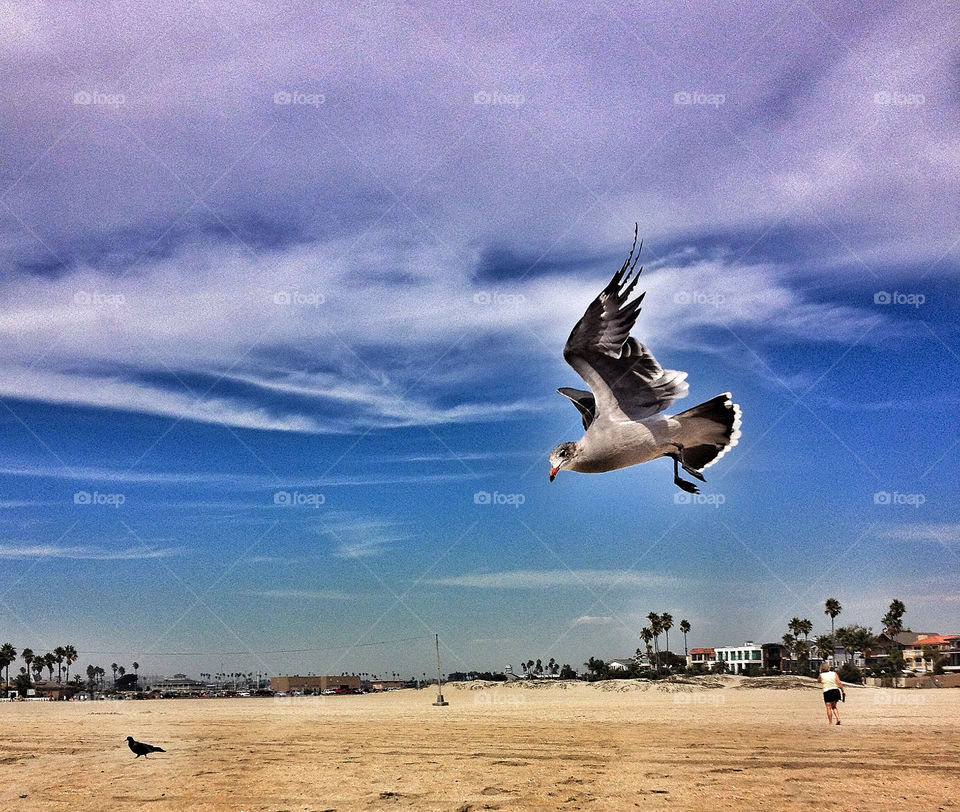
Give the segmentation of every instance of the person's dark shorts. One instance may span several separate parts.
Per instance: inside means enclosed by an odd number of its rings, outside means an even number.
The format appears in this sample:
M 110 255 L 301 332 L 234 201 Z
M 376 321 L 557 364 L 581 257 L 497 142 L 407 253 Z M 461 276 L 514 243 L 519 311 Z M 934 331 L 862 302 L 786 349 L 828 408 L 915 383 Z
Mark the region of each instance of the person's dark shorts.
M 840 689 L 831 689 L 824 692 L 823 699 L 825 703 L 835 703 L 840 702 L 842 697 Z

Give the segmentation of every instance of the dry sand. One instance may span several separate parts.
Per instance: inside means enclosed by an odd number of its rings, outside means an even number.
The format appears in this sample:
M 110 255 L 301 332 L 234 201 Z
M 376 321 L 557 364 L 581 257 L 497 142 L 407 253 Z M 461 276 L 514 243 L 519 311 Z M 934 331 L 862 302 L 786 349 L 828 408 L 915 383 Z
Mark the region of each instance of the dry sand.
M 810 687 L 763 688 L 772 682 L 726 678 L 676 685 L 623 682 L 444 686 L 450 707 L 432 707 L 436 688 L 354 696 L 62 703 L 0 703 L 0 809 L 9 810 L 149 809 L 154 810 L 305 810 L 660 809 L 796 809 L 933 810 L 960 806 L 960 690 L 849 689 L 840 727 L 827 727 L 820 692 Z M 126 735 L 167 748 L 167 753 L 135 760 L 124 741 Z

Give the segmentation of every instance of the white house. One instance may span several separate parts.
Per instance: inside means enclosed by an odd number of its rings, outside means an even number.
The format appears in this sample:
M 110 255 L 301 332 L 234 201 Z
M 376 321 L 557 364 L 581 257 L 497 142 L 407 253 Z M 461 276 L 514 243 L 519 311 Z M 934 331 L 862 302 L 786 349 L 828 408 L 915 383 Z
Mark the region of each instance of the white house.
M 751 641 L 747 641 L 743 645 L 716 647 L 715 652 L 716 660 L 726 662 L 729 674 L 746 674 L 754 671 L 759 672 L 762 667 L 762 647 Z

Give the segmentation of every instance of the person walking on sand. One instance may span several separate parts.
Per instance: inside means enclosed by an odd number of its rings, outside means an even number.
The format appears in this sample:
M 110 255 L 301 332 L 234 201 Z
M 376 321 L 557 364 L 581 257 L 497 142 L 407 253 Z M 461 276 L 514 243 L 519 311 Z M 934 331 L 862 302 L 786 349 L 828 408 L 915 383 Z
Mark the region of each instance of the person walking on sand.
M 825 706 L 829 724 L 841 725 L 837 706 L 840 701 L 845 698 L 845 693 L 839 676 L 825 660 L 821 665 L 818 680 L 822 687 Z

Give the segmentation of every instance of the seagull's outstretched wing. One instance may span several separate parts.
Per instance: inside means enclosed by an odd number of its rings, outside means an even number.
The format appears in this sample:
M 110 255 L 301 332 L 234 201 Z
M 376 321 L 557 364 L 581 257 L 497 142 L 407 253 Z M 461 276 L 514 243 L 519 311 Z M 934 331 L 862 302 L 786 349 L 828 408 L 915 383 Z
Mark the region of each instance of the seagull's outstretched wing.
M 596 417 L 618 420 L 639 420 L 662 411 L 676 400 L 687 395 L 686 373 L 662 368 L 649 350 L 629 335 L 639 313 L 645 293 L 640 293 L 633 301 L 629 300 L 637 284 L 642 268 L 636 269 L 639 252 L 637 248 L 635 231 L 634 245 L 627 259 L 605 288 L 589 306 L 570 334 L 563 351 L 564 358 L 589 385 L 595 400 L 591 421 Z M 585 427 L 590 426 L 580 402 L 563 391 L 584 414 Z

